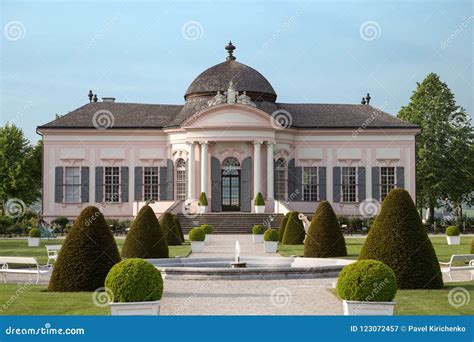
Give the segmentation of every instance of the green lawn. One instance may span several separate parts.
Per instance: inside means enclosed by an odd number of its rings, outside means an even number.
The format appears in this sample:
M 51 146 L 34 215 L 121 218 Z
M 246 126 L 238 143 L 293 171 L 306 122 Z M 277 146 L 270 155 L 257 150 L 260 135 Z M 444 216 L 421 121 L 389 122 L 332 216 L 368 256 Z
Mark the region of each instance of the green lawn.
M 430 238 L 437 254 L 439 261 L 447 262 L 453 254 L 470 254 L 470 248 L 473 237 L 462 236 L 461 240 L 461 244 L 457 246 L 451 246 L 447 245 L 445 236 L 430 237 Z M 346 244 L 348 252 L 348 259 L 356 259 L 359 254 L 365 239 L 366 238 L 356 238 L 346 237 Z M 284 256 L 303 256 L 304 249 L 303 245 L 279 245 L 278 250 L 279 253 Z
M 45 245 L 55 245 L 64 243 L 64 239 L 52 239 L 48 240 L 42 239 L 39 247 L 27 247 L 27 239 L 7 239 L 0 239 L 0 256 L 20 256 L 25 257 L 29 256 L 37 258 L 38 262 L 41 264 L 46 264 L 47 260 L 47 255 Z M 186 257 L 191 253 L 190 242 L 186 242 L 181 246 L 169 246 L 170 257 L 178 257 L 176 256 Z M 116 239 L 119 250 L 121 249 L 125 239 Z
M 395 315 L 471 315 L 474 311 L 474 282 L 454 282 L 445 284 L 445 288 L 440 290 L 398 290 L 394 301 L 396 302 L 395 309 Z M 450 304 L 449 297 L 450 291 L 453 291 L 451 295 L 458 293 L 458 299 L 462 297 L 465 298 L 464 305 L 457 307 Z M 329 289 L 330 292 L 336 295 L 336 289 Z M 469 296 L 465 296 L 464 292 L 466 290 Z M 460 306 L 461 302 L 454 302 Z M 465 290 L 460 290 L 461 287 Z

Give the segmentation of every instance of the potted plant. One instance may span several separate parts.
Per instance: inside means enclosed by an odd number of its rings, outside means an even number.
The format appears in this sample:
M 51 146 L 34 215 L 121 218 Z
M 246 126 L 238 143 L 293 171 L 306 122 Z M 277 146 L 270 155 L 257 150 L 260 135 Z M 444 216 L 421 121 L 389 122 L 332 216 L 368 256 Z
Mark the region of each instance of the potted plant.
M 265 211 L 265 203 L 262 194 L 259 192 L 255 198 L 254 202 L 255 212 L 256 213 L 264 213 Z
M 208 202 L 207 197 L 205 192 L 201 192 L 200 196 L 198 200 L 198 212 L 199 214 L 203 214 L 207 212 Z
M 208 224 L 204 224 L 199 227 L 204 230 L 205 234 L 205 242 L 209 242 L 211 241 L 211 237 L 213 232 L 213 228 L 212 225 Z
M 205 232 L 202 228 L 196 227 L 192 229 L 191 229 L 188 235 L 188 237 L 191 242 L 191 248 L 193 253 L 197 253 L 202 252 L 204 247 L 205 241 L 205 236 L 206 236 Z
M 253 243 L 262 243 L 263 241 L 263 236 L 265 232 L 265 229 L 263 225 L 261 225 L 257 224 L 253 226 L 252 231 Z
M 448 245 L 459 245 L 460 243 L 460 231 L 458 227 L 456 226 L 449 226 L 446 230 L 446 236 Z
M 111 308 L 112 315 L 159 315 L 160 309 L 160 301 L 163 291 L 163 280 L 160 271 L 147 261 L 137 258 L 131 258 L 120 262 L 114 265 L 110 270 L 105 280 L 105 289 L 111 297 L 112 301 L 109 305 Z
M 31 247 L 38 247 L 40 242 L 40 238 L 41 234 L 39 229 L 37 228 L 32 228 L 29 232 L 28 242 L 28 246 Z
M 269 228 L 265 231 L 264 236 L 264 251 L 267 253 L 276 253 L 279 239 L 279 235 L 277 230 L 275 229 Z
M 393 315 L 395 303 L 394 300 L 397 290 L 396 276 L 392 269 L 385 264 L 379 261 L 367 259 L 355 262 L 343 268 L 338 277 L 336 288 L 338 296 L 343 300 L 343 307 L 344 315 Z

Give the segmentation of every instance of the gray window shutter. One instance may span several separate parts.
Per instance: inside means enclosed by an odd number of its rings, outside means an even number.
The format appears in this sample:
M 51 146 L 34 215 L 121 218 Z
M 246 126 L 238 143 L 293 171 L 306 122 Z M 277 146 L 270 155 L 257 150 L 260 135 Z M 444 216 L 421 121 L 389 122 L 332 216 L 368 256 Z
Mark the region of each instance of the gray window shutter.
M 357 174 L 358 180 L 357 178 L 358 186 L 358 200 L 359 202 L 363 202 L 366 198 L 366 171 L 365 167 L 358 167 L 357 170 Z
M 169 200 L 173 200 L 174 198 L 174 164 L 172 160 L 168 158 L 167 163 L 167 186 L 166 199 Z
M 95 170 L 95 181 L 96 179 L 95 186 L 95 202 L 99 203 L 103 202 L 104 190 L 104 183 L 103 185 L 104 178 L 103 180 L 104 168 L 102 167 L 96 167 Z
M 333 199 L 334 203 L 341 202 L 341 167 L 333 167 Z
M 142 201 L 143 199 L 143 167 L 135 167 L 134 170 L 134 200 L 137 201 Z
M 293 194 L 294 193 L 296 188 L 295 187 L 295 161 L 296 160 L 292 159 L 288 162 L 288 195 L 289 199 L 292 193 Z
M 89 202 L 89 167 L 81 167 L 81 199 L 82 203 L 86 203 Z
M 159 200 L 162 201 L 166 200 L 167 192 L 167 168 L 166 166 L 164 167 L 160 167 L 159 172 Z
M 296 165 L 294 169 L 295 175 L 295 190 L 292 198 L 296 201 L 302 201 L 302 167 L 296 167 Z M 291 196 L 291 194 L 288 195 Z
M 396 188 L 399 188 L 404 189 L 404 167 L 396 167 L 396 178 L 397 176 L 396 183 Z
M 252 188 L 251 178 L 252 162 L 251 157 L 247 157 L 242 161 L 241 172 L 241 210 L 244 212 L 251 212 Z
M 273 170 L 274 175 L 273 180 L 273 184 L 274 198 L 275 200 L 278 196 L 277 195 L 277 182 L 276 171 L 276 167 L 277 163 L 275 159 L 274 161 Z M 283 193 L 283 197 L 284 199 L 284 195 Z
M 128 202 L 129 200 L 129 167 L 121 167 L 121 202 Z
M 302 201 L 302 167 L 295 167 L 295 159 L 291 159 L 288 164 L 288 198 L 291 198 L 296 201 Z
M 211 157 L 211 208 L 213 212 L 222 212 L 221 189 L 221 169 L 219 160 L 215 157 Z
M 326 200 L 327 183 L 326 176 L 326 167 L 320 167 L 318 168 L 319 176 L 319 183 L 318 192 L 319 201 L 323 201 Z
M 380 167 L 372 167 L 372 198 L 378 201 L 380 201 Z
M 55 170 L 55 202 L 58 203 L 62 203 L 63 201 L 63 189 L 64 183 L 63 178 L 64 168 L 62 167 L 56 167 Z

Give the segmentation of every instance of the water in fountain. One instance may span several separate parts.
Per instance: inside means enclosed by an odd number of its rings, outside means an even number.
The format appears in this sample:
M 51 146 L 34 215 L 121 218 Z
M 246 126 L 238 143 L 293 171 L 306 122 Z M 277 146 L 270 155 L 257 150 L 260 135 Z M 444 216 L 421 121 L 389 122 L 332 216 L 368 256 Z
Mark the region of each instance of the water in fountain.
M 235 262 L 240 262 L 240 252 L 241 250 L 239 241 L 237 240 L 235 244 Z

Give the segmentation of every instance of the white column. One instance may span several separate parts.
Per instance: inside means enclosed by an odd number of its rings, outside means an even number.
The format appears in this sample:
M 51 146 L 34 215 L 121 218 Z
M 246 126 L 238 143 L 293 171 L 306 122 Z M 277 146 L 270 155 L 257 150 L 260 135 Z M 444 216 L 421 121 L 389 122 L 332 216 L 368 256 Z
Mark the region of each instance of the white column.
M 187 183 L 188 189 L 188 198 L 195 198 L 195 192 L 194 194 L 195 186 L 195 142 L 189 142 L 188 145 L 189 145 L 188 172 L 188 185 Z
M 200 142 L 201 148 L 201 176 L 200 174 L 201 180 L 201 192 L 205 192 L 207 196 L 209 196 L 208 191 L 208 181 L 207 183 L 208 177 L 208 145 L 207 141 L 205 142 Z
M 366 152 L 366 165 L 365 163 L 366 169 L 366 199 L 372 198 L 372 152 L 370 148 L 368 148 Z
M 274 150 L 274 144 L 271 142 L 267 142 L 267 195 L 267 199 L 272 200 L 273 200 L 274 196 L 274 162 L 273 158 Z
M 254 197 L 259 193 L 257 192 L 261 192 L 261 146 L 262 142 L 261 141 L 258 141 L 254 142 L 254 162 L 253 167 L 254 189 Z

